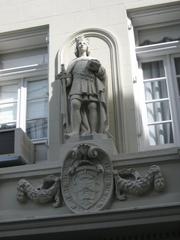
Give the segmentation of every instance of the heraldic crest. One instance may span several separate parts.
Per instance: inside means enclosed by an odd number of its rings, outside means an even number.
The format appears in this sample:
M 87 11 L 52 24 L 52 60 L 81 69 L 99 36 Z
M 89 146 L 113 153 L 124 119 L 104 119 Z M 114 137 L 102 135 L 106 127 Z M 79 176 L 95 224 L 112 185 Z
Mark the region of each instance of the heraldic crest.
M 61 171 L 61 176 L 50 175 L 44 178 L 42 185 L 35 187 L 28 181 L 25 179 L 20 179 L 17 188 L 17 198 L 19 202 L 24 203 L 30 200 L 38 204 L 45 204 L 52 202 L 54 207 L 61 207 L 63 203 L 74 213 L 98 212 L 106 208 L 110 207 L 111 200 L 117 200 L 124 201 L 128 199 L 129 195 L 133 195 L 138 197 L 146 195 L 151 191 L 162 192 L 165 187 L 165 180 L 163 175 L 159 166 L 153 165 L 149 168 L 145 175 L 141 175 L 136 169 L 132 168 L 119 169 L 113 168 L 111 159 L 107 153 L 101 148 L 92 144 L 78 144 L 69 151 L 65 157 Z
M 86 211 L 91 212 L 100 210 L 106 207 L 111 199 L 113 188 L 113 176 L 112 165 L 110 160 L 107 154 L 101 149 L 96 146 L 84 144 L 81 144 L 76 147 L 70 151 L 64 162 L 62 170 L 62 178 L 61 182 L 62 192 L 63 197 L 66 204 L 73 212 L 84 212 Z

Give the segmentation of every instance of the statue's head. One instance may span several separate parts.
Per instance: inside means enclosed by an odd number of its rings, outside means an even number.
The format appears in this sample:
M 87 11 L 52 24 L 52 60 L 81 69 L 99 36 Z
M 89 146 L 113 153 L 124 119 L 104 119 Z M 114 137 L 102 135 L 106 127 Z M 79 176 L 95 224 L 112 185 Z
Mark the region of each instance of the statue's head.
M 89 51 L 89 42 L 87 38 L 83 35 L 80 36 L 76 38 L 75 39 L 76 46 L 75 47 L 75 55 L 76 57 L 80 57 L 81 53 L 81 51 L 86 51 L 86 56 L 89 56 L 90 52 Z

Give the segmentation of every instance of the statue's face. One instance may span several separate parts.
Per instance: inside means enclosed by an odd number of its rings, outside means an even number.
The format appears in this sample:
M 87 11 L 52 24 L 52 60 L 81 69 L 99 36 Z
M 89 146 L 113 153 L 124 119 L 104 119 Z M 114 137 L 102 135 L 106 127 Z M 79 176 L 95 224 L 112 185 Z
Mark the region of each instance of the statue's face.
M 82 53 L 87 51 L 88 47 L 88 45 L 86 41 L 87 40 L 82 40 L 78 42 L 77 46 L 79 53 L 81 53 L 82 55 Z

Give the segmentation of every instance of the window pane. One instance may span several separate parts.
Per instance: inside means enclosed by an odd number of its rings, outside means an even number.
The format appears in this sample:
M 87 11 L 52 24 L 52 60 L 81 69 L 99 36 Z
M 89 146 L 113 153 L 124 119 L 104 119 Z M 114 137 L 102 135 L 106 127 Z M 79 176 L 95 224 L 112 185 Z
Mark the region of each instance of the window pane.
M 157 121 L 161 121 L 170 120 L 171 118 L 170 110 L 169 105 L 169 101 L 160 101 L 162 102 L 158 102 L 148 103 L 146 104 L 147 110 L 148 123 L 156 122 Z
M 150 145 L 154 145 L 163 144 L 173 143 L 174 142 L 173 137 L 172 127 L 172 123 L 163 123 L 165 124 L 161 124 L 153 125 L 149 126 L 149 141 Z
M 27 127 L 26 132 L 27 130 L 27 134 L 31 139 L 35 139 L 46 138 L 47 136 L 47 120 L 46 118 L 42 118 L 42 119 L 31 120 L 27 121 Z
M 175 63 L 176 74 L 179 75 L 180 75 L 180 58 L 176 58 L 174 59 Z
M 28 101 L 27 106 L 27 119 L 30 120 L 28 119 L 42 118 L 47 117 L 48 109 L 47 100 L 43 100 L 39 101 Z
M 46 80 L 41 80 L 37 81 L 29 81 L 27 87 L 27 97 L 28 99 L 43 98 L 47 98 L 48 96 L 48 81 Z
M 138 31 L 138 35 L 139 45 L 142 46 L 152 44 L 156 44 L 168 42 L 174 41 L 179 39 L 180 38 L 179 33 L 179 24 L 175 24 L 175 25 L 166 26 L 155 28 L 139 29 Z
M 178 77 L 177 80 L 178 88 L 179 94 L 180 96 L 180 77 Z
M 145 95 L 145 99 L 148 100 L 159 99 L 163 98 L 167 98 L 168 96 L 167 88 L 166 84 L 166 80 L 163 80 L 159 81 L 152 81 L 146 82 L 144 83 Z
M 175 66 L 176 75 L 179 75 L 180 75 L 180 58 L 174 58 Z M 177 82 L 179 94 L 180 96 L 180 77 L 178 76 L 177 77 Z
M 16 121 L 17 109 L 17 104 L 15 103 L 9 103 L 7 104 L 0 104 L 0 123 L 7 123 L 11 122 Z
M 28 136 L 32 139 L 36 139 L 45 138 L 47 137 L 47 127 L 48 107 L 48 82 L 46 78 L 45 80 L 29 81 L 28 80 L 27 87 L 27 117 L 26 115 L 27 121 L 27 132 Z
M 163 77 L 165 76 L 164 66 L 163 65 L 163 61 L 154 61 L 156 62 L 152 62 L 142 63 L 143 75 L 144 81 L 145 79 L 149 79 Z
M 0 103 L 14 102 L 17 101 L 17 97 L 18 87 L 15 83 L 14 85 L 5 85 L 0 87 Z
M 37 65 L 47 64 L 48 62 L 48 57 L 47 48 L 38 48 L 40 49 L 29 50 L 12 53 L 4 54 L 3 53 L 0 57 L 0 69 L 3 70 L 11 68 L 15 68 L 20 67 L 32 65 L 36 64 Z

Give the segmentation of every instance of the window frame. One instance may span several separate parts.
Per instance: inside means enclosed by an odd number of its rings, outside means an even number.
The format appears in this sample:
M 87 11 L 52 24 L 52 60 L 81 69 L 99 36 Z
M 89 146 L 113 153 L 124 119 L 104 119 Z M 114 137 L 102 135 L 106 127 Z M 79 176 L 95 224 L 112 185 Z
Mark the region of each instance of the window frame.
M 26 128 L 27 102 L 27 82 L 32 81 L 45 80 L 46 78 L 48 82 L 48 70 L 47 66 L 43 66 L 43 68 L 37 70 L 32 73 L 28 72 L 14 73 L 16 74 L 11 73 L 5 74 L 6 75 L 0 74 L 0 86 L 8 85 L 17 84 L 18 87 L 17 92 L 18 90 L 17 97 L 17 105 L 16 124 L 16 128 L 20 128 L 25 132 L 26 132 Z M 40 143 L 47 142 L 48 136 L 47 137 L 38 139 L 31 139 L 33 143 Z M 49 114 L 49 109 L 47 114 L 48 116 Z M 48 130 L 47 128 L 47 132 L 48 134 Z M 10 80 L 9 78 L 10 75 Z M 48 100 L 48 95 L 47 98 Z
M 180 142 L 180 140 L 178 132 L 180 132 L 180 125 L 177 133 L 177 129 L 175 131 L 175 126 L 177 127 L 178 125 L 178 118 L 180 121 L 180 113 L 179 116 L 176 113 L 177 111 L 174 93 L 174 89 L 176 88 L 174 85 L 173 79 L 170 72 L 171 72 L 169 62 L 171 57 L 163 55 L 162 56 L 158 56 L 154 57 L 151 56 L 144 58 L 139 59 L 139 67 L 142 63 L 149 62 L 158 61 L 162 60 L 164 64 L 165 75 L 167 87 L 168 95 L 169 105 L 172 121 L 172 128 L 174 140 L 174 143 L 151 145 L 148 142 L 148 124 L 147 115 L 146 104 L 144 88 L 144 80 L 142 75 L 142 71 L 141 67 L 139 68 L 140 74 L 139 72 L 136 84 L 136 90 L 134 91 L 136 96 L 136 105 L 140 107 L 139 111 L 138 112 L 137 122 L 139 122 L 139 127 L 140 131 L 139 136 L 139 144 L 140 150 L 150 150 L 162 148 L 168 148 L 176 146 L 178 146 Z M 142 95 L 143 97 L 143 102 L 142 99 Z M 141 95 L 140 93 L 141 90 Z
M 15 100 L 17 106 L 16 107 L 16 119 L 12 121 L 11 122 L 15 123 L 17 128 L 17 122 L 19 115 L 18 117 L 19 105 L 19 97 L 20 99 L 18 88 L 19 90 L 20 85 L 18 81 L 16 80 L 12 80 L 11 82 L 9 81 L 0 81 L 0 87 L 8 86 L 17 85 L 17 97 L 16 102 Z M 12 102 L 0 103 L 1 106 L 3 104 L 14 103 L 14 101 Z
M 132 66 L 134 94 L 136 113 L 137 138 L 138 146 L 138 150 L 141 151 L 161 149 L 175 147 L 180 145 L 180 126 L 177 125 L 180 120 L 180 114 L 177 110 L 177 86 L 176 77 L 174 76 L 175 72 L 172 68 L 172 57 L 176 56 L 180 56 L 180 40 L 175 39 L 171 41 L 141 46 L 139 46 L 138 31 L 141 31 L 155 28 L 157 29 L 161 27 L 180 25 L 180 18 L 179 14 L 180 8 L 180 2 L 174 3 L 165 4 L 137 9 L 133 9 L 127 10 L 128 19 L 129 23 L 128 30 L 129 28 L 129 34 L 131 50 L 133 51 L 132 56 Z M 146 137 L 145 132 L 148 130 L 144 130 L 145 124 L 144 117 L 146 110 L 144 101 L 144 107 L 141 101 L 142 92 L 144 92 L 142 73 L 142 71 L 140 75 L 139 67 L 142 62 L 150 62 L 159 59 L 164 59 L 165 63 L 167 83 L 167 88 L 169 93 L 171 113 L 172 118 L 174 121 L 173 127 L 174 137 L 174 143 L 171 144 L 151 145 L 145 141 Z M 174 125 L 176 129 L 178 127 L 178 131 L 174 131 Z M 141 88 L 141 94 L 139 93 Z M 145 100 L 145 97 L 142 99 Z
M 0 54 L 4 55 L 13 53 L 17 53 L 25 51 L 36 51 L 36 48 L 43 52 L 43 48 L 47 48 L 47 62 L 45 59 L 37 64 L 30 64 L 26 66 L 14 67 L 0 70 L 0 85 L 7 84 L 13 84 L 13 82 L 19 82 L 19 86 L 17 104 L 16 128 L 22 128 L 23 131 L 26 132 L 26 104 L 23 103 L 26 101 L 20 101 L 20 98 L 27 99 L 26 92 L 24 85 L 24 82 L 26 78 L 35 80 L 40 78 L 47 79 L 49 86 L 49 76 L 48 72 L 49 66 L 49 28 L 48 24 L 43 26 L 25 29 L 12 31 L 10 32 L 0 33 Z M 48 137 L 49 129 L 47 129 L 47 137 L 42 139 L 33 139 L 32 142 L 35 143 L 47 143 Z M 48 111 L 48 119 L 49 117 L 49 109 Z M 46 127 L 49 128 L 49 123 Z M 19 89 L 21 85 L 21 90 Z M 49 103 L 49 96 L 48 101 Z
M 27 117 L 27 100 L 28 102 L 27 93 L 27 86 L 28 82 L 32 82 L 36 81 L 45 80 L 47 79 L 47 85 L 48 83 L 48 77 L 47 73 L 43 72 L 43 75 L 41 71 L 41 75 L 37 76 L 32 76 L 26 77 L 24 78 L 25 88 L 26 104 L 26 108 L 23 108 L 26 110 L 26 114 L 25 114 Z M 48 124 L 47 125 L 47 137 L 36 139 L 32 139 L 30 140 L 34 143 L 40 143 L 47 142 L 48 136 Z M 28 120 L 26 116 L 25 123 L 25 133 L 26 131 L 27 120 Z M 49 96 L 49 92 L 47 92 L 47 106 L 48 104 Z M 49 108 L 46 110 L 48 111 L 47 114 L 47 122 L 48 122 Z

